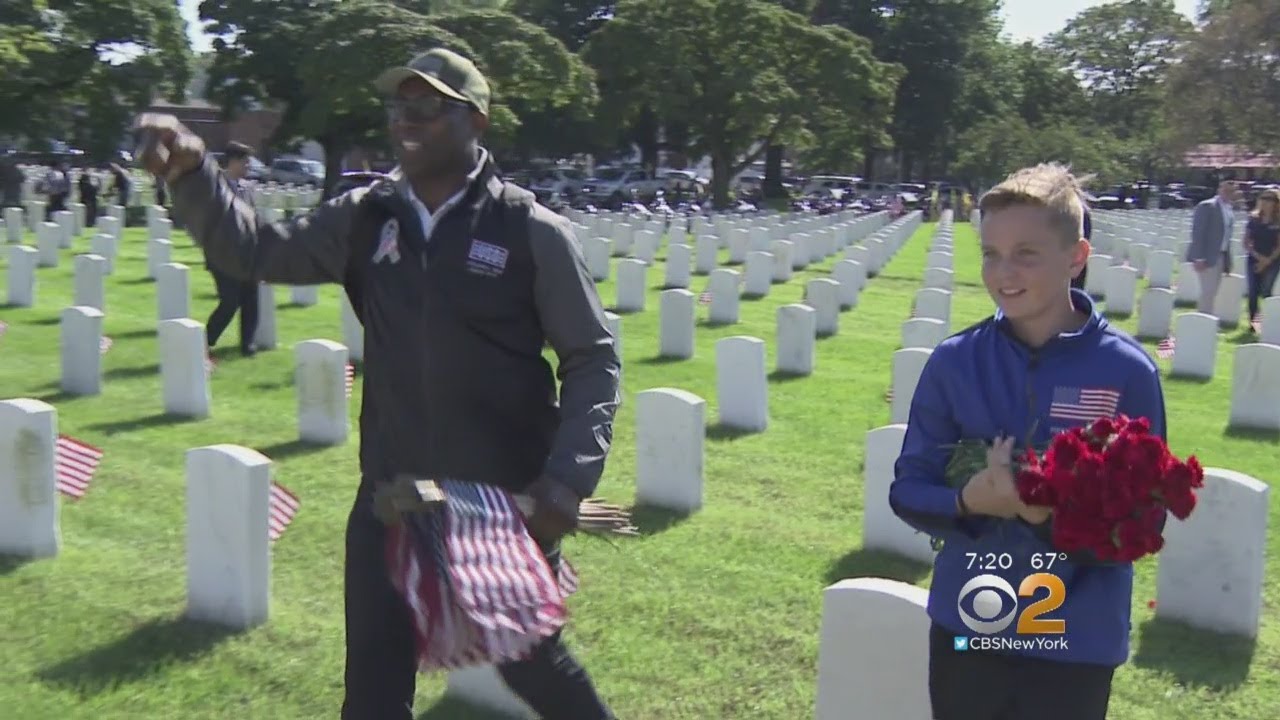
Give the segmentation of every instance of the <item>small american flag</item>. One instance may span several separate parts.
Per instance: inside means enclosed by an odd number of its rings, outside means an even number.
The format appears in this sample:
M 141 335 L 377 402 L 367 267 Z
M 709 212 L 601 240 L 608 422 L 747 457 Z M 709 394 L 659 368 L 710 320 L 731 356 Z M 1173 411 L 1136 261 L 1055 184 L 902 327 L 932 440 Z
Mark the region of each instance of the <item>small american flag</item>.
M 268 532 L 269 540 L 273 542 L 279 538 L 290 523 L 299 509 L 300 502 L 295 494 L 277 483 L 273 482 L 270 487 L 269 502 L 269 525 Z
M 402 523 L 388 529 L 386 550 L 391 580 L 410 608 L 420 671 L 424 672 L 521 659 L 564 625 L 567 615 L 564 598 L 576 591 L 579 578 L 563 557 L 555 574 L 525 527 L 523 517 L 510 493 L 494 487 L 449 480 L 438 482 L 446 499 L 439 509 L 401 515 Z
M 712 300 L 712 294 L 708 291 L 704 291 L 699 295 L 698 302 L 701 304 L 710 304 Z
M 345 387 L 346 397 L 349 398 L 352 396 L 355 376 L 354 366 L 349 363 L 345 367 Z
M 102 450 L 65 435 L 59 435 L 56 441 L 55 456 L 55 486 L 58 491 L 73 499 L 80 499 L 85 495 L 91 480 L 103 456 Z
M 211 355 L 206 354 L 204 364 L 205 370 L 207 375 L 211 375 L 217 367 L 217 360 Z
M 1158 342 L 1156 349 L 1156 354 L 1159 359 L 1169 359 L 1174 355 L 1175 349 L 1175 341 L 1173 337 L 1166 337 Z
M 1250 325 L 1252 329 L 1255 334 L 1260 334 L 1262 330 L 1262 324 L 1261 320 L 1255 319 L 1250 321 Z M 3 329 L 4 328 L 0 327 L 0 335 L 4 334 L 3 333 Z M 1 327 L 4 323 L 0 323 Z
M 106 354 L 111 348 L 113 344 L 113 340 L 107 336 L 102 336 L 100 340 L 100 350 L 101 354 Z
M 7 332 L 8 326 L 4 321 L 0 321 L 0 338 Z
M 1121 394 L 1115 390 L 1104 388 L 1080 388 L 1059 386 L 1055 389 L 1049 413 L 1050 418 L 1066 420 L 1078 420 L 1089 422 L 1105 417 L 1110 418 L 1115 416 Z
M 888 403 L 892 403 L 893 399 L 893 389 L 891 385 L 885 392 L 885 401 Z

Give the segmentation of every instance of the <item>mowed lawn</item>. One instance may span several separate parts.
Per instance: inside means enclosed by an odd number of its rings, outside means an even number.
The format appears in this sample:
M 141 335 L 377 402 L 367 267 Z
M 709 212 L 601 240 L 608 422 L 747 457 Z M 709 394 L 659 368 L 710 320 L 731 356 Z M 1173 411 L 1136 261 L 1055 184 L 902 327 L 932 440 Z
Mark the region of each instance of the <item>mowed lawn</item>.
M 74 399 L 58 394 L 58 314 L 72 299 L 71 250 L 57 269 L 40 269 L 36 308 L 0 310 L 10 329 L 0 340 L 0 398 L 39 397 L 57 404 L 60 431 L 105 449 L 105 458 L 86 498 L 62 506 L 63 555 L 32 564 L 0 559 L 0 715 L 17 720 L 304 719 L 336 716 L 341 696 L 343 649 L 342 590 L 343 527 L 357 481 L 356 435 L 343 447 L 319 450 L 297 445 L 291 346 L 309 338 L 341 339 L 337 287 L 325 287 L 315 308 L 288 307 L 288 290 L 278 289 L 280 348 L 246 361 L 234 353 L 236 325 L 228 331 L 213 380 L 214 417 L 196 423 L 162 415 L 156 339 L 155 285 L 145 279 L 145 229 L 129 229 L 108 291 L 105 330 L 115 343 L 104 359 L 104 395 Z M 568 540 L 567 553 L 583 576 L 567 637 L 621 717 L 630 720 L 752 718 L 794 720 L 813 716 L 822 589 L 843 577 L 886 576 L 928 586 L 929 568 L 861 550 L 862 463 L 865 432 L 887 423 L 890 362 L 919 283 L 933 225 L 927 225 L 868 285 L 857 308 L 842 314 L 839 335 L 820 341 L 813 377 L 770 380 L 770 428 L 761 435 L 707 438 L 705 510 L 688 519 L 641 512 L 643 538 L 612 544 L 581 537 Z M 184 621 L 184 451 L 219 442 L 255 447 L 276 460 L 276 479 L 301 497 L 301 511 L 274 548 L 270 623 L 244 634 L 230 634 Z M 1266 592 L 1262 635 L 1256 645 L 1153 621 L 1156 562 L 1141 562 L 1134 599 L 1134 657 L 1117 675 L 1111 717 L 1123 720 L 1275 717 L 1280 710 L 1280 629 L 1275 580 Z M 634 394 L 655 387 L 678 387 L 707 398 L 708 423 L 716 422 L 714 342 L 738 334 L 760 337 L 773 349 L 776 307 L 801 300 L 804 280 L 825 275 L 835 257 L 758 300 L 743 302 L 740 325 L 699 328 L 696 358 L 676 363 L 656 360 L 661 261 L 651 271 L 648 310 L 622 319 L 625 403 L 600 495 L 629 504 L 634 492 Z M 1217 379 L 1210 383 L 1166 381 L 1170 431 L 1174 451 L 1274 481 L 1280 449 L 1275 440 L 1226 434 L 1235 330 L 1222 335 Z M 990 313 L 990 302 L 979 283 L 979 254 L 973 229 L 962 223 L 956 228 L 956 285 L 952 326 L 958 330 Z M 173 258 L 192 267 L 193 315 L 203 323 L 215 300 L 198 251 L 179 232 Z M 480 713 L 438 703 L 443 679 L 422 678 L 418 704 L 424 718 L 483 718 Z M 1280 534 L 1274 511 L 1267 572 L 1280 574 Z M 599 285 L 607 306 L 614 302 L 614 285 Z M 695 277 L 693 291 L 702 292 L 706 277 Z

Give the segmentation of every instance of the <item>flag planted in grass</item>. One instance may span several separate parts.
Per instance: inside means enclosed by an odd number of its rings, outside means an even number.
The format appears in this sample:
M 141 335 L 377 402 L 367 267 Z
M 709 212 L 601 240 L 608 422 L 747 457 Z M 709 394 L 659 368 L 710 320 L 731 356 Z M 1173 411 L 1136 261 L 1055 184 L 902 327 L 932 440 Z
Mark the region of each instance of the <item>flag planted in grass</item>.
M 55 457 L 55 484 L 57 491 L 73 499 L 80 499 L 86 494 L 90 483 L 103 456 L 102 450 L 65 435 L 59 435 L 56 442 Z
M 211 375 L 217 367 L 216 359 L 211 354 L 206 354 L 204 362 L 205 371 L 207 375 Z
M 892 403 L 893 399 L 893 389 L 891 385 L 885 392 L 884 398 L 887 403 Z
M 496 487 L 453 480 L 402 480 L 379 487 L 374 500 L 375 510 L 388 526 L 386 553 L 392 583 L 404 597 L 411 612 L 419 669 L 424 672 L 522 659 L 544 639 L 563 627 L 567 616 L 565 598 L 578 589 L 579 577 L 563 556 L 553 569 L 527 530 L 524 519 L 532 510 L 532 499 Z M 594 534 L 635 535 L 628 513 L 593 498 L 581 504 L 578 529 Z
M 1169 359 L 1174 355 L 1175 349 L 1175 341 L 1173 337 L 1167 337 L 1159 341 L 1156 347 L 1156 354 L 1159 359 Z
M 100 352 L 105 355 L 111 348 L 113 344 L 113 340 L 107 336 L 102 336 L 100 340 Z
M 349 398 L 352 396 L 355 376 L 354 367 L 352 364 L 348 363 L 345 367 L 345 387 L 346 397 Z
M 300 506 L 300 501 L 292 492 L 277 483 L 273 482 L 270 487 L 269 502 L 269 523 L 268 534 L 269 540 L 273 542 L 279 539 L 296 514 Z
M 698 300 L 700 304 L 710 304 L 712 300 L 712 294 L 708 291 L 703 291 L 699 296 Z
M 4 321 L 0 321 L 0 337 L 3 337 L 6 332 L 7 332 L 8 326 Z

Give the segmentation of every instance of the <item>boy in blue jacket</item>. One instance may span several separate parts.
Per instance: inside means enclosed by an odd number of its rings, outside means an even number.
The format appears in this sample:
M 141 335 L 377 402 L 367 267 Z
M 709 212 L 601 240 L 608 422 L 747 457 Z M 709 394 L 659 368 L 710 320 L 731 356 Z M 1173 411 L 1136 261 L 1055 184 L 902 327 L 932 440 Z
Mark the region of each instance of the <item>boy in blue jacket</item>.
M 1064 166 L 1043 165 L 1018 171 L 980 200 L 983 282 L 998 308 L 994 316 L 942 342 L 933 353 L 918 382 L 889 500 L 896 514 L 914 528 L 944 541 L 935 563 L 927 610 L 931 619 L 929 685 L 935 720 L 1105 720 L 1114 670 L 1128 657 L 1133 567 L 1128 563 L 1104 563 L 1084 552 L 1062 558 L 1049 541 L 1051 518 L 1048 508 L 1026 506 L 1019 500 L 1009 459 L 1013 441 L 1042 448 L 1055 433 L 1106 416 L 1148 417 L 1154 434 L 1165 435 L 1165 410 L 1157 367 L 1139 344 L 1104 321 L 1085 292 L 1071 287 L 1072 278 L 1086 263 L 1090 246 L 1083 236 L 1081 193 L 1077 181 Z M 1045 600 L 1044 588 L 1018 598 L 1021 581 L 1037 573 L 1051 573 L 1061 580 L 1062 591 L 1051 590 L 1041 620 L 1063 620 L 1061 634 L 1018 634 L 1018 619 L 1034 601 Z M 971 477 L 959 492 L 946 480 L 945 470 L 955 444 L 962 440 L 993 442 L 986 469 Z

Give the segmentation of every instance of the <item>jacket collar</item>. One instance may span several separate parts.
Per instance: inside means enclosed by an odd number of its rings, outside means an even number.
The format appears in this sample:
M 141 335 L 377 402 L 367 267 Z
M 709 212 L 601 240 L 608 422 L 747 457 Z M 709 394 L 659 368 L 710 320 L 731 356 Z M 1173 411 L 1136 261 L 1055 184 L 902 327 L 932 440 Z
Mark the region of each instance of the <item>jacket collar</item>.
M 1062 333 L 1050 340 L 1037 351 L 1042 353 L 1068 347 L 1081 340 L 1106 330 L 1109 324 L 1099 311 L 1091 297 L 1083 290 L 1071 288 L 1070 295 L 1073 308 L 1088 315 L 1085 322 L 1078 330 Z M 1020 348 L 1028 352 L 1034 351 L 1015 335 L 1010 322 L 998 307 L 992 319 L 1002 334 Z
M 474 207 L 483 202 L 486 194 L 495 200 L 501 195 L 503 184 L 491 154 L 481 146 L 476 167 L 468 177 L 463 197 L 458 204 Z M 402 194 L 407 188 L 406 181 L 401 168 L 398 166 L 389 172 L 385 178 L 379 180 L 371 186 L 369 193 L 376 200 L 384 204 L 407 203 Z M 481 188 L 486 192 L 478 192 Z

